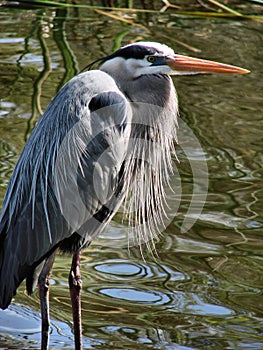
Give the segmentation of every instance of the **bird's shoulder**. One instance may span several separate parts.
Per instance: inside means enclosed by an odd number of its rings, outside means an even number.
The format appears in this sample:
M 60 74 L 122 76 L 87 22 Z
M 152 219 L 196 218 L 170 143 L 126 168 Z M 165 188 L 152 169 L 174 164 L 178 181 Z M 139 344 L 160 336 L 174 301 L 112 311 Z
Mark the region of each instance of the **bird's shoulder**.
M 90 95 L 95 95 L 102 92 L 111 91 L 120 92 L 120 91 L 114 79 L 107 73 L 100 70 L 90 70 L 92 71 L 83 72 L 78 74 L 69 81 L 64 88 L 71 89 L 73 93 L 77 93 L 83 89 L 88 90 Z

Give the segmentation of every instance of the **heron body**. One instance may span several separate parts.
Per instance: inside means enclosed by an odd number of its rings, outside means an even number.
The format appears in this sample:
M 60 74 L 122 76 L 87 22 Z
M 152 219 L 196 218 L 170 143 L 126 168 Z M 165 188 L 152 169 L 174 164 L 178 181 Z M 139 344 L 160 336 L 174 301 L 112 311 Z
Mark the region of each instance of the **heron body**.
M 0 220 L 0 307 L 4 309 L 8 307 L 20 284 L 25 278 L 27 291 L 31 295 L 38 282 L 46 287 L 56 249 L 74 254 L 70 279 L 79 269 L 79 252 L 93 240 L 105 227 L 123 202 L 130 207 L 130 222 L 136 220 L 140 228 L 137 233 L 139 242 L 152 240 L 158 230 L 158 220 L 162 217 L 164 194 L 163 187 L 169 180 L 177 128 L 178 106 L 176 92 L 170 75 L 178 74 L 214 72 L 231 73 L 247 73 L 248 71 L 237 67 L 176 55 L 168 46 L 155 43 L 143 42 L 125 46 L 114 53 L 99 60 L 101 64 L 100 70 L 92 70 L 79 74 L 67 83 L 57 94 L 37 124 L 24 148 L 10 181 L 3 204 Z M 44 342 L 42 336 L 42 349 L 48 348 L 48 334 Z M 76 344 L 76 348 L 81 348 L 81 340 L 79 335 Z M 159 144 L 158 152 L 155 152 L 154 144 Z M 74 322 L 78 319 L 73 307 Z M 74 334 L 80 333 L 80 324 Z

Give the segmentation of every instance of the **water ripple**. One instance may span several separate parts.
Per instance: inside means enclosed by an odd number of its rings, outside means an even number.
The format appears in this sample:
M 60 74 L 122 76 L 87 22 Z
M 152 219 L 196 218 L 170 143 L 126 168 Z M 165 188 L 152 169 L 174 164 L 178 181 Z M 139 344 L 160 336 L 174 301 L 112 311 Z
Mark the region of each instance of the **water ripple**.
M 151 305 L 163 305 L 168 303 L 171 301 L 170 297 L 166 294 L 159 291 L 147 290 L 137 290 L 134 288 L 103 288 L 98 290 L 98 292 L 102 294 L 115 299 L 119 299 L 134 303 L 139 303 Z

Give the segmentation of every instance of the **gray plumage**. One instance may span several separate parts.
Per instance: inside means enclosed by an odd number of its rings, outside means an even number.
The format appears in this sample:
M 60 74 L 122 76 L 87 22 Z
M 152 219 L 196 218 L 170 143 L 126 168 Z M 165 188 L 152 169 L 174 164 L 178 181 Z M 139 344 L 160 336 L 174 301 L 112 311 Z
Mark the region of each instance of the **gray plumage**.
M 6 193 L 0 218 L 0 308 L 7 308 L 20 283 L 26 278 L 28 293 L 32 293 L 36 285 L 39 273 L 45 279 L 50 271 L 54 251 L 58 248 L 64 251 L 73 253 L 72 273 L 77 279 L 80 250 L 91 242 L 104 228 L 118 209 L 122 203 L 139 244 L 146 242 L 149 247 L 160 230 L 165 208 L 165 184 L 169 185 L 169 177 L 172 171 L 172 157 L 176 137 L 178 106 L 176 93 L 170 75 L 177 74 L 210 73 L 228 73 L 247 74 L 248 70 L 215 62 L 178 55 L 166 45 L 148 42 L 143 42 L 125 46 L 112 54 L 96 61 L 101 63 L 100 70 L 95 70 L 77 75 L 60 90 L 38 122 L 27 143 L 16 166 Z M 47 299 L 41 308 L 45 318 L 43 349 L 47 347 L 48 316 L 46 312 Z M 73 313 L 76 328 L 75 339 L 80 349 L 80 311 Z M 79 290 L 71 292 L 72 304 L 78 299 L 77 307 L 73 311 L 80 308 Z M 71 290 L 75 289 L 70 275 Z M 46 289 L 42 282 L 42 290 Z
M 162 74 L 144 75 L 134 78 L 132 71 L 127 70 L 124 58 L 114 59 L 104 61 L 99 71 L 88 71 L 75 77 L 61 89 L 39 121 L 26 144 L 12 176 L 4 201 L 0 221 L 0 308 L 7 308 L 20 283 L 27 278 L 27 293 L 32 293 L 44 260 L 58 247 L 63 251 L 75 252 L 90 243 L 96 234 L 100 233 L 123 202 L 126 206 L 131 226 L 136 221 L 138 243 L 151 241 L 157 233 L 162 214 L 164 193 L 163 186 L 168 180 L 172 168 L 170 151 L 173 151 L 173 140 L 176 134 L 177 100 L 175 90 L 170 77 Z M 78 205 L 74 191 L 77 187 L 82 204 Z M 101 154 L 106 154 L 108 159 L 100 164 L 98 160 Z M 160 146 L 161 153 L 154 154 L 155 142 Z M 99 163 L 99 169 L 93 166 Z M 95 192 L 101 189 L 101 194 Z

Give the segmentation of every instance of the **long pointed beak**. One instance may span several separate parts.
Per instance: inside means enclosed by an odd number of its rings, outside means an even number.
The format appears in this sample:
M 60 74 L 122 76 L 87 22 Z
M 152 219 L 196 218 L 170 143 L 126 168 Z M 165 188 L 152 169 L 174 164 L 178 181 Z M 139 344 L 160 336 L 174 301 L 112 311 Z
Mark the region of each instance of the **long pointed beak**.
M 217 62 L 196 58 L 181 55 L 177 55 L 166 57 L 166 64 L 176 73 L 176 72 L 184 74 L 199 73 L 216 73 L 237 74 L 246 74 L 250 72 L 249 70 L 238 67 Z

